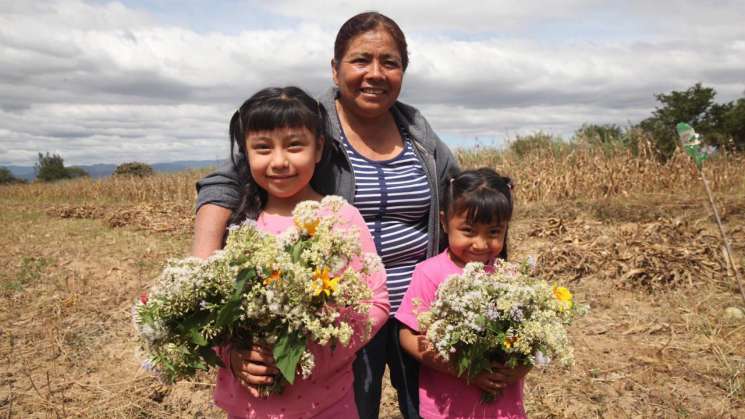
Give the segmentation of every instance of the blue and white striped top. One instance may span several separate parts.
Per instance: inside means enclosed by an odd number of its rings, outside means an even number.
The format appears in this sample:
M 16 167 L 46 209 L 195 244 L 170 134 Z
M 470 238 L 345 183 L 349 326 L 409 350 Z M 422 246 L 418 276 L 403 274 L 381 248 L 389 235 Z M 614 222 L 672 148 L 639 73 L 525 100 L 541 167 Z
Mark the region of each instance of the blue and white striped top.
M 391 315 L 395 314 L 409 285 L 415 265 L 425 259 L 429 238 L 427 234 L 428 216 L 432 198 L 425 170 L 414 151 L 412 143 L 405 130 L 399 127 L 403 139 L 404 149 L 399 155 L 389 160 L 377 161 L 368 159 L 357 152 L 342 133 L 341 135 L 345 150 L 352 164 L 356 186 L 354 204 L 365 220 L 386 270 L 387 284 L 391 306 Z

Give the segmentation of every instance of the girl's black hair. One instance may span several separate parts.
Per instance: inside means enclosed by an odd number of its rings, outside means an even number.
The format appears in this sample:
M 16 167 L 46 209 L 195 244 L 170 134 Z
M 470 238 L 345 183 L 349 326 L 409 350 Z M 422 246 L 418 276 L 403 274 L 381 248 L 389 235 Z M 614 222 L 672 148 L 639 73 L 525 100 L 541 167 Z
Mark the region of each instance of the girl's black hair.
M 322 185 L 329 182 L 319 182 L 320 175 L 318 167 L 329 163 L 334 145 L 328 134 L 328 114 L 324 107 L 300 88 L 290 86 L 288 87 L 270 87 L 261 90 L 246 100 L 232 116 L 229 129 L 232 161 L 237 170 L 242 186 L 239 208 L 233 213 L 230 224 L 237 224 L 246 219 L 256 219 L 268 200 L 267 192 L 258 185 L 251 176 L 246 147 L 246 138 L 248 133 L 258 131 L 266 131 L 282 128 L 308 128 L 318 141 L 321 137 L 326 140 L 322 152 L 322 157 L 311 180 L 311 186 L 319 193 L 325 195 L 334 192 L 323 189 Z
M 451 180 L 443 202 L 443 211 L 447 221 L 454 215 L 465 213 L 468 224 L 481 224 L 504 223 L 508 224 L 511 219 L 513 210 L 512 187 L 512 182 L 510 178 L 501 176 L 491 168 L 481 168 L 462 172 Z M 503 247 L 499 257 L 505 260 L 507 259 L 507 242 L 508 230 L 507 228 Z

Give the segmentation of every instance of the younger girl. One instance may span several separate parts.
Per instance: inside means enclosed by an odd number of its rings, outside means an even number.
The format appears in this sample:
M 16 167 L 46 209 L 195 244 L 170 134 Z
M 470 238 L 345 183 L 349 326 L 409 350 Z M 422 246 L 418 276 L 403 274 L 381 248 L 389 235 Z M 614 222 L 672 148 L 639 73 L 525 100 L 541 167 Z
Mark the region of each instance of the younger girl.
M 296 87 L 263 89 L 247 100 L 233 116 L 230 122 L 231 151 L 238 147 L 246 158 L 240 165 L 243 187 L 240 206 L 233 218 L 234 223 L 250 218 L 256 220 L 259 228 L 273 234 L 280 234 L 293 224 L 291 214 L 296 204 L 305 200 L 322 200 L 321 187 L 329 179 L 319 179 L 318 165 L 330 164 L 330 147 L 324 147 L 325 133 L 328 118 L 323 106 Z M 352 367 L 356 351 L 366 343 L 360 329 L 347 348 L 338 344 L 335 350 L 310 343 L 309 347 L 315 358 L 315 367 L 309 379 L 297 378 L 294 384 L 286 386 L 282 394 L 260 398 L 257 385 L 271 383 L 278 371 L 271 354 L 271 348 L 255 347 L 245 353 L 229 346 L 217 349 L 227 367 L 219 370 L 214 397 L 216 404 L 227 411 L 230 418 L 348 418 L 357 417 L 354 397 Z M 384 272 L 368 276 L 367 281 L 373 293 L 369 315 L 373 324 L 372 337 L 388 318 L 389 306 Z M 340 212 L 339 228 L 358 230 L 363 252 L 375 252 L 375 246 L 362 216 L 355 208 L 347 204 Z
M 490 169 L 483 168 L 464 172 L 452 179 L 440 216 L 441 223 L 448 239 L 448 248 L 440 254 L 417 265 L 414 271 L 411 284 L 396 315 L 397 319 L 407 326 L 400 331 L 401 346 L 421 363 L 419 382 L 420 413 L 423 418 L 516 418 L 525 417 L 522 400 L 523 378 L 530 368 L 523 367 L 509 368 L 495 363 L 492 373 L 484 372 L 469 382 L 457 376 L 457 368 L 438 356 L 425 336 L 420 332 L 416 312 L 427 310 L 433 302 L 437 288 L 448 276 L 462 273 L 463 267 L 470 262 L 480 262 L 491 266 L 496 258 L 507 259 L 507 234 L 513 208 L 511 189 L 511 181 Z M 486 404 L 480 403 L 482 390 L 496 396 L 494 403 Z M 421 302 L 415 307 L 413 303 L 414 298 Z

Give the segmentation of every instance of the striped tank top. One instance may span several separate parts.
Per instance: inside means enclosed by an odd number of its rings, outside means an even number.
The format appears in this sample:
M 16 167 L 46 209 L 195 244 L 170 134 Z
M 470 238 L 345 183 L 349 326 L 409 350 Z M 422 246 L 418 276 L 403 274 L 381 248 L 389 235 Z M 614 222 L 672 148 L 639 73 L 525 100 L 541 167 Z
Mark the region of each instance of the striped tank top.
M 388 160 L 378 161 L 367 159 L 354 149 L 343 133 L 341 135 L 345 150 L 351 162 L 356 184 L 354 205 L 361 213 L 373 238 L 377 251 L 381 258 L 387 274 L 387 284 L 391 306 L 391 315 L 395 314 L 409 285 L 415 265 L 425 259 L 429 239 L 427 232 L 429 209 L 432 202 L 431 192 L 425 171 L 414 150 L 412 142 L 405 130 L 399 127 L 405 149 L 397 156 Z

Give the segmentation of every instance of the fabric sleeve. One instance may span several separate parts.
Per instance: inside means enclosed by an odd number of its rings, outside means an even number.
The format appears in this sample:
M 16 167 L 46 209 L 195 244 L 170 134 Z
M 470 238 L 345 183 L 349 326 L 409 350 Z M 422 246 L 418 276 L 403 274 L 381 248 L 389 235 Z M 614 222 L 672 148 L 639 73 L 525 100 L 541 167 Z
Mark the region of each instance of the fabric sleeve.
M 196 202 L 196 212 L 203 204 L 214 204 L 232 210 L 237 209 L 240 203 L 240 182 L 238 173 L 232 161 L 229 160 L 215 171 L 202 178 L 196 183 L 196 187 L 198 195 Z
M 367 282 L 373 294 L 370 309 L 368 313 L 368 317 L 372 324 L 371 332 L 367 337 L 365 333 L 356 333 L 355 337 L 349 347 L 343 349 L 355 352 L 363 346 L 376 334 L 389 318 L 390 309 L 390 305 L 386 283 L 386 274 L 381 263 L 381 270 L 372 274 L 367 277 Z M 360 241 L 362 252 L 376 254 L 377 252 L 372 237 L 364 220 L 358 210 L 351 205 L 347 205 L 341 212 L 347 221 L 348 228 L 353 226 L 359 233 Z M 356 261 L 357 265 L 361 262 Z
M 418 313 L 428 310 L 435 298 L 436 286 L 428 276 L 422 262 L 413 270 L 412 279 L 395 316 L 399 321 L 414 331 L 420 332 L 417 317 Z M 417 300 L 417 304 L 413 303 Z

